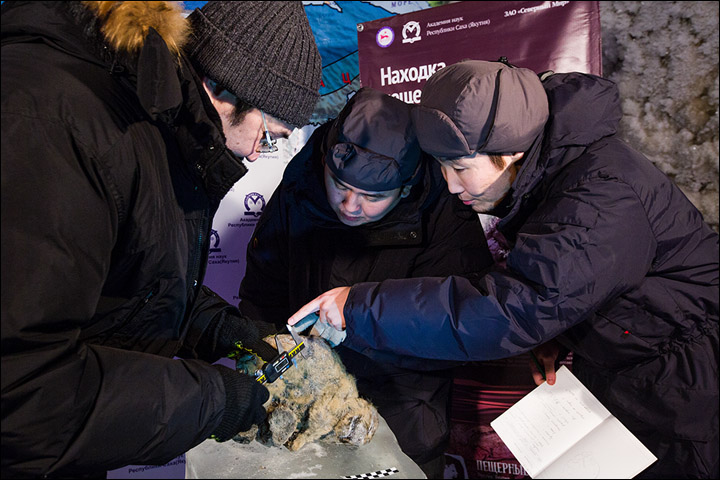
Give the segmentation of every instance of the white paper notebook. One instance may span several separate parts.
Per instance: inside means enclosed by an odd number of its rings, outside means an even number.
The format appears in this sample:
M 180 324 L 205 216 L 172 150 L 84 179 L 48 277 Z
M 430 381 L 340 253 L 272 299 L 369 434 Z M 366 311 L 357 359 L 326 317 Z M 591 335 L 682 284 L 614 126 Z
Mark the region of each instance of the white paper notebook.
M 497 418 L 490 424 L 532 478 L 629 478 L 633 478 L 658 459 L 595 398 L 592 394 L 564 365 L 558 371 L 555 385 L 541 384 Z

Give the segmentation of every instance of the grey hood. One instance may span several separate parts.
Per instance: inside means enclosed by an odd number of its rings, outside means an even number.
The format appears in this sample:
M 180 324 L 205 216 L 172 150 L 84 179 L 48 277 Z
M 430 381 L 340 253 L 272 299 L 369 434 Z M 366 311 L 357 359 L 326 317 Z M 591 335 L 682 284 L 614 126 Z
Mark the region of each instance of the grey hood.
M 548 118 L 548 101 L 540 79 L 532 70 L 514 67 L 498 62 L 468 60 L 445 67 L 430 78 L 423 89 L 420 105 L 413 110 L 412 116 L 421 149 L 435 156 L 451 158 L 470 155 L 475 151 L 491 153 L 526 152 L 541 133 Z

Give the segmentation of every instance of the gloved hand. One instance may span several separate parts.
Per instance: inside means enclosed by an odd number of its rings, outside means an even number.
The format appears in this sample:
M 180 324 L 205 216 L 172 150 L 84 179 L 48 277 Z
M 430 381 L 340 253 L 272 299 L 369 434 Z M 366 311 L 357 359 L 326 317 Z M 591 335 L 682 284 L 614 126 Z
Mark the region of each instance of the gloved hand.
M 251 352 L 265 361 L 270 361 L 278 354 L 277 350 L 262 340 L 267 336 L 277 333 L 276 326 L 263 322 L 255 322 L 246 316 L 226 314 L 219 315 L 209 326 L 196 348 L 199 357 L 212 363 L 217 360 L 227 356 L 240 348 Z
M 255 424 L 261 424 L 265 419 L 267 414 L 263 404 L 269 399 L 269 393 L 266 387 L 256 381 L 254 377 L 239 373 L 221 365 L 213 365 L 220 373 L 224 383 L 226 395 L 226 401 L 225 408 L 220 425 L 216 428 L 211 437 L 220 442 L 226 441 L 234 437 L 237 433 L 247 431 Z
M 328 323 L 326 321 L 320 320 L 318 312 L 313 312 L 302 319 L 294 325 L 298 332 L 302 332 L 312 326 L 312 330 L 308 334 L 323 337 L 333 347 L 338 346 L 345 339 L 347 334 L 345 330 L 338 330 Z
M 253 321 L 244 316 L 241 318 L 251 323 L 255 328 L 257 333 L 253 335 L 248 335 L 246 329 L 243 337 L 239 337 L 238 341 L 240 342 L 240 348 L 256 355 L 266 362 L 270 361 L 278 355 L 277 348 L 272 346 L 262 339 L 275 334 L 279 332 L 274 325 L 266 322 L 258 321 Z

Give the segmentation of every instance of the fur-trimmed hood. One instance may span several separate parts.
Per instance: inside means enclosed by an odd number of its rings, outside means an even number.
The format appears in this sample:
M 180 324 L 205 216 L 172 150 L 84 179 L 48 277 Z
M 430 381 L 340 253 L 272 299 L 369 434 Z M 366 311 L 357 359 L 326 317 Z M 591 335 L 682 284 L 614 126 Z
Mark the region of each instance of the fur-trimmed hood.
M 138 57 L 150 37 L 161 37 L 168 50 L 177 58 L 188 36 L 190 29 L 179 2 L 112 1 L 90 2 L 71 1 L 67 2 L 55 2 L 54 8 L 42 9 L 43 15 L 27 19 L 27 9 L 13 9 L 15 2 L 4 2 L 2 6 L 3 23 L 2 44 L 36 40 L 43 41 L 71 54 L 91 61 L 123 66 L 134 72 Z M 81 26 L 82 35 L 78 36 L 77 31 L 56 28 L 65 19 Z
M 156 30 L 164 40 L 171 52 L 178 54 L 185 42 L 189 29 L 188 22 L 182 14 L 182 7 L 180 2 L 148 1 L 85 1 L 81 3 L 98 17 L 101 23 L 101 30 L 106 40 L 115 51 L 122 52 L 136 53 L 140 51 L 150 28 Z
M 119 77 L 135 90 L 142 105 L 151 116 L 163 115 L 167 119 L 174 117 L 182 101 L 181 85 L 176 81 L 183 63 L 181 51 L 190 31 L 189 23 L 184 16 L 179 2 L 35 2 L 22 8 L 20 2 L 6 2 L 2 4 L 2 45 L 21 43 L 41 42 L 65 53 L 97 65 Z M 69 22 L 80 28 L 66 28 Z

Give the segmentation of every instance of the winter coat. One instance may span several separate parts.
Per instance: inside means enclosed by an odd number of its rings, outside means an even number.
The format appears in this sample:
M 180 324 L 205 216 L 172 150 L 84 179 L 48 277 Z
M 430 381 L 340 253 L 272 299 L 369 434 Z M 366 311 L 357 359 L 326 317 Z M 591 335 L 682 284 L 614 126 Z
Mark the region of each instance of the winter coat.
M 505 271 L 498 270 L 471 280 L 457 276 L 365 283 L 353 287 L 344 308 L 347 330 L 345 346 L 370 356 L 387 352 L 439 359 L 472 360 L 497 359 L 519 354 L 555 338 L 573 352 L 573 372 L 660 460 L 646 472 L 707 476 L 717 471 L 718 429 L 718 236 L 679 189 L 647 159 L 621 141 L 616 132 L 621 113 L 616 85 L 599 77 L 575 73 L 553 75 L 543 82 L 551 108 L 540 154 L 524 163 L 513 185 L 512 196 L 496 213 L 502 217 L 498 227 L 512 246 Z M 674 442 L 685 445 L 671 453 L 662 446 Z M 707 449 L 696 456 L 692 448 Z
M 2 475 L 70 475 L 79 470 L 100 472 L 130 464 L 163 464 L 208 438 L 222 420 L 226 391 L 219 370 L 195 358 L 194 348 L 209 323 L 236 310 L 203 286 L 211 221 L 222 197 L 247 170 L 226 147 L 219 118 L 202 90 L 200 80 L 184 58 L 172 55 L 157 31 L 150 29 L 138 57 L 103 43 L 97 18 L 77 2 L 28 2 L 24 6 L 5 1 L 2 14 Z M 131 36 L 142 24 L 129 17 L 122 31 Z M 167 11 L 163 14 L 181 16 L 180 11 Z
M 478 217 L 448 192 L 437 163 L 426 155 L 423 161 L 424 175 L 421 183 L 414 186 L 410 195 L 379 221 L 351 228 L 340 222 L 328 203 L 323 176 L 323 146 L 331 129 L 328 123 L 317 128 L 305 146 L 286 167 L 283 179 L 266 205 L 248 247 L 246 269 L 239 292 L 241 311 L 253 319 L 274 323 L 280 328 L 284 327 L 288 317 L 313 298 L 332 288 L 361 282 L 432 275 L 469 274 L 489 266 L 492 262 Z M 402 449 L 419 464 L 443 453 L 448 436 L 447 401 L 452 378 L 447 367 L 457 363 L 418 361 L 414 358 L 378 358 L 374 361 L 340 346 L 338 352 L 349 372 L 356 376 L 360 393 L 373 401 L 394 432 Z M 412 369 L 437 370 L 423 373 Z

